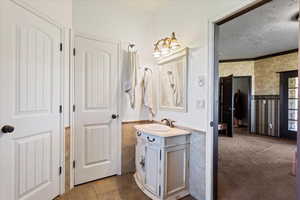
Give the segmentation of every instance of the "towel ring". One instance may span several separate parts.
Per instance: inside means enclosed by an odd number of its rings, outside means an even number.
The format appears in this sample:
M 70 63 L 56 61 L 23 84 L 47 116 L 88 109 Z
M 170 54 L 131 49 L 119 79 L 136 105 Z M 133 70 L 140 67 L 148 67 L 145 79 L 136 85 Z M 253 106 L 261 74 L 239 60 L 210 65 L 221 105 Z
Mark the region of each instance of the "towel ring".
M 128 51 L 129 53 L 131 48 L 132 50 L 135 46 L 135 44 L 131 44 L 131 42 L 128 46 Z

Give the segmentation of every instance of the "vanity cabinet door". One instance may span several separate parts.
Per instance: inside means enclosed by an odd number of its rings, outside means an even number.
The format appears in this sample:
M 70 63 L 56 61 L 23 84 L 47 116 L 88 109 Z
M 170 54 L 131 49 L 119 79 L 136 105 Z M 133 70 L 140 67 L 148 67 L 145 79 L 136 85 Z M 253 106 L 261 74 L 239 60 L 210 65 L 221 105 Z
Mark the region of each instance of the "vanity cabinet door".
M 145 185 L 146 189 L 152 193 L 157 196 L 160 196 L 160 188 L 159 184 L 160 176 L 159 169 L 160 171 L 160 148 L 154 145 L 148 144 L 146 145 L 145 158 L 145 169 L 146 173 L 145 178 Z
M 144 184 L 145 178 L 145 151 L 146 145 L 144 141 L 139 139 L 138 140 L 136 146 L 136 154 L 135 161 L 136 171 L 137 177 L 142 184 Z
M 189 154 L 187 150 L 188 149 L 188 145 L 178 145 L 180 146 L 171 147 L 166 149 L 164 153 L 165 168 L 164 177 L 164 195 L 167 197 L 183 190 L 186 190 L 188 187 L 188 171 L 189 173 L 188 166 Z

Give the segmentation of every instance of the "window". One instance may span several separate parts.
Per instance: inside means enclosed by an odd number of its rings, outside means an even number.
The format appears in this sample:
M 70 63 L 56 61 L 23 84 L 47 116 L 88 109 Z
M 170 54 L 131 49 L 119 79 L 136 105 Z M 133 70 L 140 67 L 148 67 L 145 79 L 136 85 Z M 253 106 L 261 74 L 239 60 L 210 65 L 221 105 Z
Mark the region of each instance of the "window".
M 298 119 L 298 77 L 294 77 L 292 78 L 288 78 L 288 130 L 291 131 L 297 131 L 298 129 L 297 125 Z

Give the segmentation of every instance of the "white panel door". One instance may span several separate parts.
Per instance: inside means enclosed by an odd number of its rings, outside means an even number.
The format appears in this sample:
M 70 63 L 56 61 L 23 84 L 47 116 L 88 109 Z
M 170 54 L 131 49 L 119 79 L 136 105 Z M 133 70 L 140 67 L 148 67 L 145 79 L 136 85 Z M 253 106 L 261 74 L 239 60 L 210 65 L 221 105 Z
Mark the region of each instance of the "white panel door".
M 147 145 L 146 143 L 145 160 L 145 169 L 146 173 L 145 178 L 145 187 L 155 195 L 160 195 L 159 187 L 159 183 L 160 173 L 159 174 L 160 166 L 160 148 L 154 145 L 152 145 L 148 143 Z
M 165 195 L 168 196 L 172 195 L 177 192 L 182 190 L 188 188 L 188 167 L 187 169 L 188 161 L 188 156 L 187 149 L 188 151 L 187 145 L 178 145 L 180 146 L 171 147 L 166 149 L 165 152 L 164 156 L 165 160 L 165 185 L 164 189 L 165 191 Z
M 145 158 L 146 142 L 140 137 L 142 136 L 137 135 L 137 142 L 135 150 L 136 150 L 135 159 L 136 173 L 137 177 L 142 184 L 144 184 L 145 176 Z M 138 131 L 137 134 L 140 134 Z
M 75 47 L 76 51 L 75 62 L 75 103 L 76 107 L 75 118 L 75 159 L 76 163 L 75 174 L 75 184 L 79 184 L 90 181 L 113 175 L 117 173 L 117 161 L 118 119 L 112 119 L 112 114 L 117 114 L 118 82 L 118 58 L 119 46 L 117 43 L 101 41 L 87 38 L 80 36 L 75 36 Z
M 60 59 L 60 48 L 61 34 L 60 29 L 11 1 L 5 0 L 0 1 L 0 72 L 0 111 L 0 200 L 48 200 L 52 199 L 59 194 L 60 122 L 60 115 L 59 111 L 60 99 L 60 74 L 61 70 Z M 14 130 L 5 130 L 5 124 L 14 127 Z

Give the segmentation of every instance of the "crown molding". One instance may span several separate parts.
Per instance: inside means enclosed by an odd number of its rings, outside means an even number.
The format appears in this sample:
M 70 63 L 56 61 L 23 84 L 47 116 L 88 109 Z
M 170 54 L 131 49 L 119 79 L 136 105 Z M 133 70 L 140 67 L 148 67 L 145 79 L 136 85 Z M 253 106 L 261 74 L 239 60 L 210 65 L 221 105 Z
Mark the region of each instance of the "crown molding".
M 279 56 L 285 55 L 298 52 L 298 49 L 294 49 L 286 51 L 270 54 L 261 56 L 253 58 L 246 58 L 236 59 L 220 60 L 219 63 L 222 63 L 237 62 L 254 61 L 255 61 L 268 58 Z

